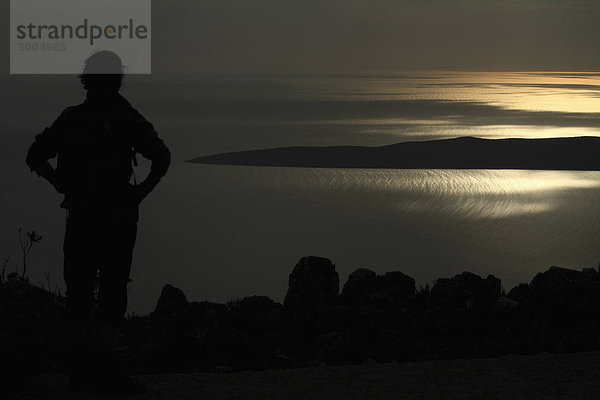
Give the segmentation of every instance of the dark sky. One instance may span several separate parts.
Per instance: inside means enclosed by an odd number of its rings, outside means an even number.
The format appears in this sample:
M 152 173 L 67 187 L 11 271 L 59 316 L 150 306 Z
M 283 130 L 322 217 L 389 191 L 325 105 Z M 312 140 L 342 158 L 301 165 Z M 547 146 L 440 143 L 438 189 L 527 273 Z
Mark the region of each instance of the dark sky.
M 155 1 L 153 24 L 153 64 L 155 71 L 191 72 L 196 71 L 293 71 L 316 70 L 406 69 L 423 68 L 432 69 L 533 70 L 597 70 L 600 66 L 600 54 L 598 42 L 600 35 L 600 2 L 583 0 L 564 1 L 538 0 L 253 0 Z
M 206 72 L 258 72 L 339 71 L 406 69 L 544 70 L 600 70 L 600 54 L 598 42 L 600 35 L 600 2 L 591 0 L 294 0 L 153 0 L 153 71 L 181 73 Z M 4 0 L 0 24 L 7 26 L 9 2 Z M 4 71 L 8 71 L 8 51 L 5 51 Z M 9 45 L 6 35 L 2 46 Z

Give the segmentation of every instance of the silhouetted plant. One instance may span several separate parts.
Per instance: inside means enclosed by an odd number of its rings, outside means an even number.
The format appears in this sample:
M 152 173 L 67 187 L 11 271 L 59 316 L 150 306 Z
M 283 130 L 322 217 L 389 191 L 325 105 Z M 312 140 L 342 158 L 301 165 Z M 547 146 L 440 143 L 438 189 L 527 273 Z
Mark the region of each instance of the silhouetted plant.
M 7 278 L 7 282 L 12 282 L 20 280 L 20 277 L 18 272 L 12 272 L 8 274 Z
M 242 298 L 239 297 L 228 300 L 226 303 L 227 308 L 229 311 L 237 309 L 241 303 L 243 299 L 243 298 Z
M 19 240 L 22 253 L 22 270 L 20 276 L 20 280 L 26 280 L 27 268 L 27 258 L 30 252 L 34 245 L 42 240 L 43 236 L 39 235 L 34 231 L 30 231 L 23 235 L 22 232 L 22 228 L 19 228 L 18 232 L 19 234 Z
M 45 272 L 44 271 L 45 282 L 46 280 L 47 291 L 53 294 L 55 297 L 60 298 L 62 297 L 62 293 L 58 284 L 54 284 L 54 288 L 52 285 L 49 270 Z M 42 283 L 42 288 L 44 287 L 44 283 Z
M 429 284 L 427 284 L 424 286 L 421 285 L 416 291 L 416 295 L 419 296 L 426 296 L 430 294 L 430 288 Z
M 2 269 L 0 272 L 0 284 L 2 284 L 6 282 L 6 272 L 10 258 L 5 258 L 2 265 Z
M 51 283 L 49 271 L 45 271 L 47 272 L 44 272 L 44 277 L 46 282 L 45 283 L 47 287 L 45 288 L 49 291 L 51 291 Z M 42 288 L 44 288 L 44 283 L 42 283 Z

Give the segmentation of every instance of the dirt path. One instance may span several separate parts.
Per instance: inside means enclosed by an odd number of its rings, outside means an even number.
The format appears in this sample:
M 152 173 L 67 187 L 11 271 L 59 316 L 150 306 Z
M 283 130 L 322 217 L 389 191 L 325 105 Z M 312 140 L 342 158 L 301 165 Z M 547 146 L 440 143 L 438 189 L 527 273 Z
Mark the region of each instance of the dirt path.
M 508 356 L 495 359 L 438 361 L 406 363 L 368 364 L 338 367 L 321 366 L 310 368 L 222 374 L 197 373 L 191 374 L 165 374 L 140 377 L 149 385 L 149 392 L 137 399 L 229 399 L 251 400 L 256 399 L 304 399 L 308 400 L 355 399 L 487 399 L 600 399 L 600 352 L 566 354 L 564 355 Z M 47 375 L 33 381 L 28 389 L 26 399 L 89 399 L 95 396 L 70 394 L 66 388 L 66 377 L 58 375 Z

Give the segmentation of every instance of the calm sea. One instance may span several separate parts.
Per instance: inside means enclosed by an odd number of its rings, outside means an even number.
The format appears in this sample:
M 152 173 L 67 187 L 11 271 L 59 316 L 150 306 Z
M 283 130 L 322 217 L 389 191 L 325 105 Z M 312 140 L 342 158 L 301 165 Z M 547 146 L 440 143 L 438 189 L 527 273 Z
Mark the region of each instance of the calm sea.
M 314 255 L 328 257 L 336 264 L 342 283 L 355 268 L 369 268 L 381 273 L 398 270 L 415 277 L 420 285 L 467 270 L 500 277 L 506 290 L 554 264 L 572 268 L 597 267 L 600 257 L 600 172 L 451 170 L 374 170 L 250 167 L 189 164 L 184 161 L 212 153 L 296 145 L 382 145 L 404 141 L 466 136 L 494 138 L 600 135 L 600 73 L 560 72 L 479 73 L 475 72 L 376 72 L 350 75 L 327 74 L 263 76 L 159 76 L 130 78 L 122 93 L 152 122 L 173 151 L 173 164 L 168 176 L 144 206 L 135 256 L 130 310 L 150 312 L 165 282 L 182 288 L 190 300 L 222 301 L 247 295 L 264 294 L 282 302 L 291 270 L 300 256 Z M 1 256 L 11 257 L 11 266 L 19 264 L 17 228 L 36 229 L 46 237 L 33 251 L 29 264 L 32 281 L 41 283 L 47 271 L 54 283 L 61 284 L 61 244 L 65 214 L 56 208 L 61 199 L 25 169 L 24 154 L 34 134 L 50 123 L 66 105 L 78 103 L 83 94 L 73 78 L 11 77 L 1 98 L 4 142 L 1 164 L 4 188 Z M 142 165 L 137 173 L 142 176 L 148 165 Z

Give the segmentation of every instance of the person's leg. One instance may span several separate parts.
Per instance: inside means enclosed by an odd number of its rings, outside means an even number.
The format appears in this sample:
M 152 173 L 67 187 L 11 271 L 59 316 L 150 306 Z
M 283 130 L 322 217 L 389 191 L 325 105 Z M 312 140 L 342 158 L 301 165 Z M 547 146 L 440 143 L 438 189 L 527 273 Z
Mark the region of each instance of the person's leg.
M 97 321 L 96 332 L 96 341 L 101 353 L 107 364 L 111 364 L 111 357 L 115 358 L 115 351 L 118 345 L 119 329 L 123 320 L 127 305 L 127 286 L 129 278 L 132 260 L 132 254 L 135 243 L 137 228 L 137 223 L 112 219 L 107 219 L 107 224 L 103 226 L 102 239 L 102 254 L 100 267 L 99 286 L 96 316 Z
M 98 260 L 97 253 L 94 249 L 97 242 L 95 235 L 95 227 L 93 221 L 84 215 L 70 213 L 67 223 L 63 248 L 64 254 L 64 268 L 63 272 L 67 290 L 66 315 L 68 330 L 68 337 L 66 347 L 66 366 L 69 374 L 71 389 L 83 389 L 89 384 L 90 378 L 93 374 L 93 354 L 89 334 L 90 325 L 94 311 L 94 291 L 98 266 Z
M 84 325 L 90 322 L 93 314 L 95 300 L 94 293 L 96 279 L 99 263 L 99 256 L 95 250 L 97 243 L 93 221 L 83 215 L 76 215 L 70 214 L 67 222 L 63 247 L 64 255 L 64 266 L 63 273 L 66 286 L 66 311 L 68 323 L 76 325 Z
M 103 255 L 100 267 L 100 277 L 97 310 L 97 342 L 100 347 L 100 352 L 98 358 L 98 384 L 96 389 L 99 393 L 108 394 L 132 394 L 145 392 L 145 385 L 131 378 L 122 370 L 116 350 L 118 344 L 119 328 L 123 321 L 127 306 L 127 288 L 132 260 L 132 254 L 135 243 L 137 231 L 137 222 L 126 220 L 117 222 L 106 226 L 105 239 L 103 243 Z
M 137 223 L 130 221 L 117 221 L 112 225 L 106 227 L 105 235 L 102 248 L 103 252 L 100 268 L 100 276 L 97 309 L 97 321 L 112 326 L 119 327 L 123 320 L 127 307 L 127 287 L 129 279 L 132 261 L 132 256 L 137 234 Z

